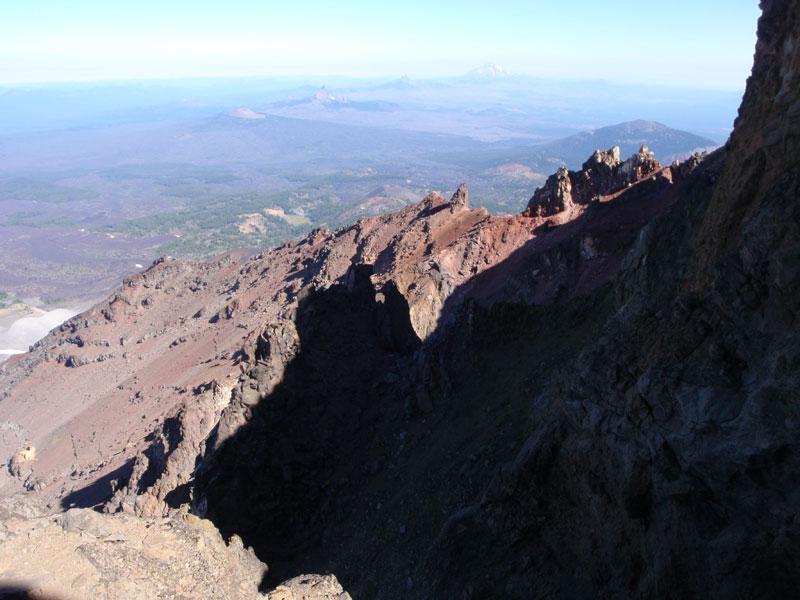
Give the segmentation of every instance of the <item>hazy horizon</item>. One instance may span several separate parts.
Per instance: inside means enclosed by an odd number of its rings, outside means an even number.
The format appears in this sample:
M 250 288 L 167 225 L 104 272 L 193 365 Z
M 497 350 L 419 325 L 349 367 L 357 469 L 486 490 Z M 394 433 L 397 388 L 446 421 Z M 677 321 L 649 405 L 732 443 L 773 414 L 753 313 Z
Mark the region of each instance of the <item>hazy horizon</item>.
M 508 70 L 503 64 L 488 62 L 463 71 L 433 75 L 410 75 L 406 73 L 378 73 L 371 75 L 353 75 L 333 72 L 329 73 L 301 72 L 286 74 L 220 74 L 198 75 L 155 75 L 147 77 L 122 75 L 95 79 L 58 79 L 19 81 L 0 81 L 0 89 L 27 89 L 52 86 L 57 87 L 149 83 L 203 84 L 228 81 L 245 82 L 272 82 L 276 84 L 335 88 L 344 85 L 373 84 L 394 82 L 405 79 L 420 83 L 453 81 L 468 77 L 474 72 L 486 67 L 499 66 L 505 71 L 499 80 L 519 79 L 533 81 L 590 84 L 600 84 L 624 87 L 640 85 L 650 89 L 662 88 L 672 90 L 730 92 L 745 91 L 745 78 L 739 86 L 721 87 L 699 83 L 639 82 L 629 80 L 598 77 L 574 77 L 569 74 L 548 76 L 528 73 L 519 73 Z
M 418 79 L 455 77 L 486 63 L 501 64 L 509 73 L 546 79 L 593 80 L 727 90 L 742 90 L 752 62 L 758 2 L 734 3 L 717 0 L 700 3 L 675 0 L 667 12 L 660 5 L 612 6 L 581 0 L 556 6 L 539 2 L 444 2 L 431 6 L 412 0 L 400 8 L 355 1 L 331 5 L 314 0 L 286 4 L 235 0 L 223 6 L 210 2 L 178 0 L 167 5 L 149 0 L 132 5 L 112 5 L 94 0 L 65 3 L 43 0 L 34 4 L 13 4 L 4 7 L 4 34 L 0 40 L 0 86 L 60 82 L 241 77 L 321 77 L 396 78 L 404 75 Z
M 232 0 L 224 5 L 207 0 L 125 3 L 41 0 L 34 3 L 6 3 L 0 40 L 0 292 L 10 298 L 38 298 L 46 306 L 97 296 L 161 254 L 202 259 L 236 248 L 268 248 L 318 227 L 342 227 L 358 218 L 397 210 L 437 190 L 445 192 L 469 181 L 472 204 L 498 214 L 518 213 L 547 176 L 563 166 L 576 169 L 597 149 L 619 146 L 628 157 L 645 144 L 665 163 L 722 145 L 731 131 L 752 64 L 758 8 L 755 1 L 740 3 L 672 1 L 668 11 L 652 3 L 625 7 L 580 0 L 556 5 L 540 2 L 407 2 L 399 6 L 350 1 L 334 4 L 311 0 L 283 3 Z

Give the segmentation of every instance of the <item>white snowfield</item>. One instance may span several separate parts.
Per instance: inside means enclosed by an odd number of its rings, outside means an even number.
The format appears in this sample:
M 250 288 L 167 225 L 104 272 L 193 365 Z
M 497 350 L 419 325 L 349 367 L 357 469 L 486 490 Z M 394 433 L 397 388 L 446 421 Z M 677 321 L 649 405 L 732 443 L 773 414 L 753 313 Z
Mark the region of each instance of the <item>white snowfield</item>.
M 27 352 L 30 345 L 42 338 L 52 329 L 75 315 L 78 311 L 62 308 L 49 311 L 45 311 L 35 308 L 25 307 L 25 311 L 17 311 L 8 315 L 8 319 L 0 320 L 0 360 L 12 355 Z M 17 318 L 13 318 L 14 314 L 24 314 Z

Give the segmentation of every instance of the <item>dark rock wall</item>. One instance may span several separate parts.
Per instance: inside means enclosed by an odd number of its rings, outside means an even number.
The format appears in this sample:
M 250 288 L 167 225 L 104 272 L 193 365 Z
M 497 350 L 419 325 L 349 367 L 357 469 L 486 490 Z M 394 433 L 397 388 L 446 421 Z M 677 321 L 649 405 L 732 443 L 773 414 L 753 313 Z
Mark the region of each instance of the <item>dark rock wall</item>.
M 711 156 L 687 181 L 677 206 L 645 229 L 612 288 L 596 296 L 614 300 L 595 339 L 553 374 L 530 404 L 531 428 L 515 459 L 499 468 L 475 508 L 439 539 L 422 570 L 423 597 L 551 597 L 792 598 L 800 584 L 800 528 L 796 508 L 800 495 L 800 334 L 797 317 L 800 310 L 800 166 L 796 155 L 800 88 L 797 84 L 800 24 L 797 2 L 763 2 L 756 61 L 734 134 L 725 151 Z
M 314 553 L 330 551 L 329 528 L 337 530 L 356 492 L 362 489 L 363 481 L 385 465 L 388 446 L 376 424 L 401 421 L 409 388 L 398 373 L 410 370 L 410 356 L 420 344 L 409 322 L 408 305 L 396 290 L 385 289 L 378 300 L 369 279 L 369 267 L 353 267 L 346 284 L 306 293 L 296 310 L 294 331 L 281 333 L 291 341 L 276 345 L 274 333 L 255 349 L 254 368 L 243 375 L 233 393 L 233 401 L 223 414 L 216 436 L 212 436 L 208 454 L 199 469 L 194 500 L 195 510 L 209 516 L 225 535 L 238 534 L 270 562 L 270 582 L 274 584 L 302 572 L 326 567 L 315 562 Z M 275 356 L 287 357 L 286 346 L 292 347 L 287 364 L 272 368 Z M 221 435 L 227 428 L 235 433 Z
M 225 533 L 239 533 L 282 578 L 307 570 L 334 571 L 356 598 L 563 598 L 596 597 L 717 598 L 792 597 L 800 587 L 800 341 L 800 216 L 797 138 L 800 101 L 798 3 L 764 1 L 755 65 L 733 136 L 725 149 L 671 172 L 681 189 L 673 206 L 643 229 L 614 279 L 587 293 L 559 292 L 553 304 L 532 306 L 516 297 L 531 287 L 520 280 L 507 282 L 507 302 L 485 307 L 469 299 L 452 308 L 454 315 L 419 348 L 405 318 L 408 309 L 390 289 L 378 296 L 355 271 L 348 284 L 309 294 L 298 307 L 294 332 L 267 333 L 223 418 L 202 465 L 194 493 L 195 509 L 211 516 Z M 578 184 L 566 174 L 552 179 L 553 198 L 568 200 Z M 599 173 L 622 169 L 613 151 L 589 159 Z M 293 347 L 281 382 L 270 370 L 282 344 Z M 571 238 L 551 252 L 570 257 L 580 250 Z M 631 167 L 650 169 L 645 148 Z M 519 256 L 530 272 L 539 267 L 536 256 Z

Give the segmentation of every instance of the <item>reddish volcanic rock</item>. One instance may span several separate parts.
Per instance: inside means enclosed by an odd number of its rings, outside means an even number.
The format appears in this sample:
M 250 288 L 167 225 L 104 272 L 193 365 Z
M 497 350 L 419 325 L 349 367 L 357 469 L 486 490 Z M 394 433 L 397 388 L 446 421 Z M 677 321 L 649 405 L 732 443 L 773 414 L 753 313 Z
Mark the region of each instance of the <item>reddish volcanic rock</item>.
M 354 265 L 370 265 L 373 289 L 382 297 L 396 289 L 406 302 L 411 327 L 421 341 L 432 335 L 467 297 L 487 303 L 499 300 L 541 304 L 591 289 L 613 276 L 640 228 L 674 200 L 681 169 L 660 166 L 645 149 L 623 162 L 617 149 L 595 153 L 578 173 L 561 170 L 536 192 L 524 215 L 492 217 L 484 208 L 469 209 L 467 186 L 462 184 L 449 201 L 435 193 L 394 213 L 363 219 L 334 233 L 320 228 L 303 239 L 263 253 L 242 264 L 232 255 L 205 264 L 159 258 L 150 269 L 128 278 L 111 298 L 69 321 L 37 344 L 31 353 L 11 359 L 0 373 L 0 419 L 16 432 L 3 438 L 0 459 L 7 464 L 22 447 L 35 446 L 37 460 L 15 461 L 13 471 L 0 474 L 0 489 L 7 491 L 23 487 L 41 490 L 46 498 L 86 504 L 114 499 L 109 508 L 155 515 L 167 512 L 166 496 L 190 482 L 197 454 L 219 421 L 243 370 L 251 369 L 252 351 L 263 339 L 275 347 L 269 366 L 271 380 L 279 382 L 294 345 L 293 316 L 298 303 L 310 291 L 347 283 Z M 263 389 L 242 395 L 242 402 L 255 402 L 269 391 Z M 242 422 L 226 423 L 231 434 Z
M 462 183 L 452 197 L 450 201 L 450 208 L 451 212 L 456 212 L 457 210 L 469 208 L 468 193 L 468 189 L 466 184 Z

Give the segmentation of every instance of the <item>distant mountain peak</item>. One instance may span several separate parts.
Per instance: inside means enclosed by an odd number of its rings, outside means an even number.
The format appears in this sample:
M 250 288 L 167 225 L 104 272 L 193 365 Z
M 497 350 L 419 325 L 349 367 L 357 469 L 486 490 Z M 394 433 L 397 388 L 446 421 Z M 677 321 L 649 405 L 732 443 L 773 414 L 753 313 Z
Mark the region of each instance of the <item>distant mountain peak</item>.
M 339 97 L 329 90 L 323 85 L 318 92 L 314 95 L 314 100 L 320 103 L 325 104 L 348 102 L 345 98 Z
M 468 73 L 469 77 L 480 79 L 494 79 L 508 75 L 507 71 L 500 65 L 493 63 L 488 63 L 474 69 Z

